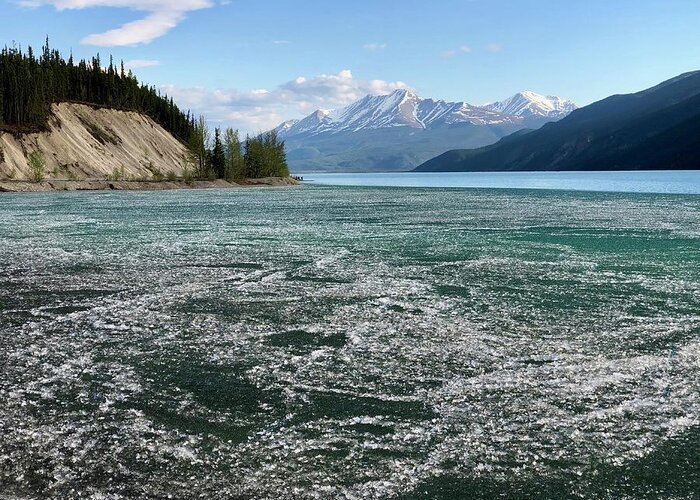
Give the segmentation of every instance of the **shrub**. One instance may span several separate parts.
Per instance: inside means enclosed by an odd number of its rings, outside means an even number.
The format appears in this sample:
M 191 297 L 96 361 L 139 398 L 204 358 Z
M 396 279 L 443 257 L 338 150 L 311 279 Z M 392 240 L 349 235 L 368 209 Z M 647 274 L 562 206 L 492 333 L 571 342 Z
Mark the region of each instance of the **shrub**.
M 190 184 L 194 181 L 194 174 L 193 169 L 188 168 L 190 167 L 186 167 L 183 169 L 182 176 L 185 183 Z
M 107 178 L 108 181 L 120 181 L 124 179 L 125 177 L 125 169 L 123 165 L 114 169 L 113 168 L 112 174 L 108 175 Z
M 38 183 L 44 180 L 45 176 L 46 162 L 44 155 L 39 151 L 33 151 L 29 156 L 30 177 L 33 181 Z

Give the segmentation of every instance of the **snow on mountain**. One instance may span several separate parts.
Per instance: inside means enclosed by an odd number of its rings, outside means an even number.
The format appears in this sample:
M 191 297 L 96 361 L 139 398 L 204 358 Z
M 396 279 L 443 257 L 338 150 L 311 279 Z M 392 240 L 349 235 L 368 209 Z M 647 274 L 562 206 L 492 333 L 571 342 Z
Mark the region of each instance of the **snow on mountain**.
M 578 108 L 573 102 L 554 96 L 543 96 L 530 91 L 525 91 L 517 94 L 506 100 L 485 105 L 486 109 L 511 116 L 516 116 L 526 118 L 545 118 L 556 120 L 563 118 Z
M 478 125 L 517 123 L 520 119 L 516 117 L 508 117 L 496 112 L 462 102 L 452 103 L 439 100 L 423 99 L 411 91 L 402 89 L 385 96 L 368 95 L 346 107 L 335 110 L 318 110 L 305 118 L 296 122 L 286 122 L 278 127 L 278 132 L 282 137 L 296 135 L 315 135 L 328 132 L 332 133 L 406 126 L 421 129 L 433 128 L 460 123 L 470 123 Z
M 476 125 L 514 125 L 525 126 L 528 119 L 539 118 L 555 120 L 564 117 L 576 107 L 573 103 L 554 97 L 545 97 L 529 92 L 524 92 L 505 101 L 486 106 L 476 106 L 463 102 L 451 102 L 421 98 L 410 90 L 402 89 L 387 95 L 380 96 L 368 95 L 346 107 L 335 110 L 319 110 L 300 120 L 291 120 L 280 125 L 277 130 L 282 138 L 301 135 L 310 136 L 326 133 L 350 132 L 397 127 L 410 127 L 418 129 L 434 129 L 464 123 Z
M 293 127 L 299 122 L 299 120 L 293 119 L 292 120 L 288 120 L 282 123 L 275 129 L 278 133 L 279 134 L 283 134 L 285 133 Z

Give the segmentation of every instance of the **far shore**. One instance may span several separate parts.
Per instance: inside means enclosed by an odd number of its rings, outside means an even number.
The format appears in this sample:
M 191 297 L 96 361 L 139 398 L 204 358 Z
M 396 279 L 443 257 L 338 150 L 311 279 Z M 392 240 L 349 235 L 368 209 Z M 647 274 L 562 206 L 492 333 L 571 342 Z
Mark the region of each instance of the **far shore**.
M 302 183 L 292 177 L 265 177 L 267 178 L 248 179 L 235 182 L 230 182 L 222 179 L 186 181 L 182 180 L 166 181 L 147 181 L 71 180 L 47 180 L 40 182 L 5 180 L 0 180 L 0 192 L 19 193 L 70 191 L 105 191 L 109 190 L 122 191 L 155 191 L 185 189 L 213 189 L 259 187 L 275 187 L 296 186 Z

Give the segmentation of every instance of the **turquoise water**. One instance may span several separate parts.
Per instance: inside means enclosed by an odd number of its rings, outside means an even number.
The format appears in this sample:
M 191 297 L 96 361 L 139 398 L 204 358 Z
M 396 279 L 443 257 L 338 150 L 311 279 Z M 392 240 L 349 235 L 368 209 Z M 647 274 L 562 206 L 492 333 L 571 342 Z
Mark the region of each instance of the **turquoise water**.
M 141 193 L 65 193 L 0 196 L 0 496 L 27 498 L 180 498 L 696 498 L 700 487 L 700 196 L 517 190 L 323 186 L 316 183 L 301 188 Z
M 420 187 L 459 188 L 496 188 L 561 190 L 682 194 L 700 194 L 700 170 L 693 171 L 644 171 L 594 172 L 478 172 L 456 173 L 402 173 L 342 174 L 304 174 L 305 181 L 316 184 L 346 186 Z

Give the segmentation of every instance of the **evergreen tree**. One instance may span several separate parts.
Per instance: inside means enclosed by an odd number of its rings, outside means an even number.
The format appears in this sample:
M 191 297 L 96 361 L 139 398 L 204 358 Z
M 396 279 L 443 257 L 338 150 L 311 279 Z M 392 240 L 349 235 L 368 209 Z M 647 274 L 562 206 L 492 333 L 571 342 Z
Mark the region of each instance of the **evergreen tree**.
M 89 61 L 81 60 L 76 63 L 71 55 L 66 62 L 57 50 L 50 49 L 48 37 L 38 59 L 31 47 L 24 53 L 17 47 L 5 47 L 0 53 L 0 129 L 12 132 L 34 132 L 46 128 L 51 111 L 51 104 L 61 102 L 78 102 L 87 104 L 113 107 L 140 112 L 149 116 L 184 143 L 189 140 L 195 124 L 171 100 L 159 94 L 155 88 L 140 84 L 130 71 L 127 75 L 122 64 L 119 72 L 111 58 L 108 68 L 102 68 L 101 58 L 98 54 Z
M 226 171 L 226 156 L 224 146 L 221 139 L 221 132 L 219 128 L 215 128 L 213 146 L 211 153 L 211 167 L 217 178 L 224 178 Z

